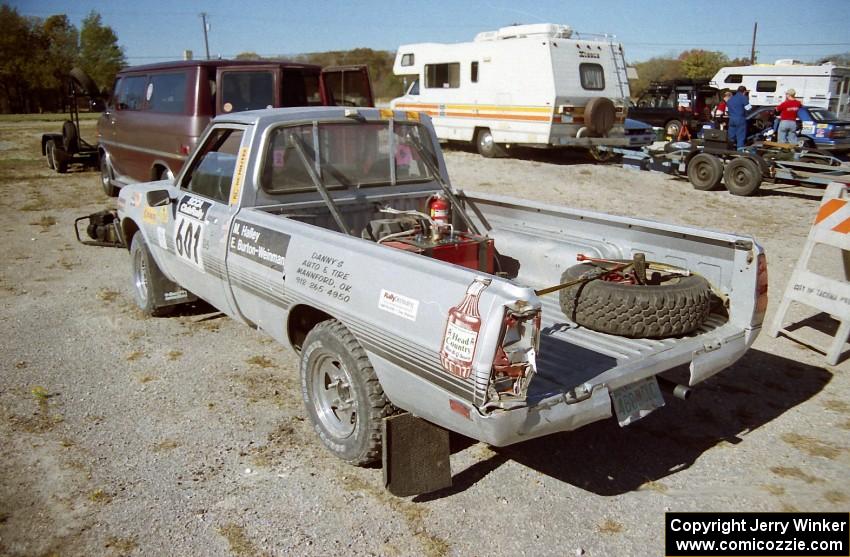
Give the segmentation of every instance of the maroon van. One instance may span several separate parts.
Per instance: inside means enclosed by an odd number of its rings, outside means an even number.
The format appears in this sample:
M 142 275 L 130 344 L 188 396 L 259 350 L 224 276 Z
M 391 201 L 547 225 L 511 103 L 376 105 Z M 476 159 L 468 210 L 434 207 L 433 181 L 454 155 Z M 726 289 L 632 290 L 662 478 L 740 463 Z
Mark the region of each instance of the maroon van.
M 348 66 L 322 69 L 318 66 L 280 61 L 236 61 L 230 60 L 194 61 L 190 60 L 155 64 L 126 68 L 117 75 L 112 95 L 97 124 L 98 144 L 102 184 L 106 195 L 116 196 L 119 188 L 130 183 L 170 178 L 177 174 L 210 120 L 216 115 L 248 110 L 278 107 L 327 105 L 375 106 L 367 66 Z

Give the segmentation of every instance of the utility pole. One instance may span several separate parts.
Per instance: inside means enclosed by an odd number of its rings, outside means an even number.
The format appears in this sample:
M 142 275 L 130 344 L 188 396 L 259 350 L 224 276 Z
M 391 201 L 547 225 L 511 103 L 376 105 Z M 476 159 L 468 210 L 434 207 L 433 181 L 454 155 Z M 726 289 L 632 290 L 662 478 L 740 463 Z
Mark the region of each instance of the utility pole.
M 754 25 L 752 41 L 751 54 L 750 63 L 751 65 L 755 64 L 756 56 L 756 44 L 757 22 L 755 22 Z
M 208 32 L 209 26 L 207 22 L 207 15 L 204 11 L 200 15 L 203 22 L 203 28 L 205 45 L 206 59 L 209 60 L 210 58 L 208 42 Z

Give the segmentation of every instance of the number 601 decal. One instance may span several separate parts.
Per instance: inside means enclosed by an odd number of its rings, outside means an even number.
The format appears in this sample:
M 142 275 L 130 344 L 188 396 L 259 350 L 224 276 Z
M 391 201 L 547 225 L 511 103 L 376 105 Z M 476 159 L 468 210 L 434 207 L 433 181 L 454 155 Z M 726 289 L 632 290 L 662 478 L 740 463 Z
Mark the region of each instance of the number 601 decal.
M 174 238 L 177 255 L 191 264 L 196 266 L 204 270 L 202 250 L 203 232 L 204 224 L 193 219 L 189 219 L 178 215 L 175 224 L 175 234 Z

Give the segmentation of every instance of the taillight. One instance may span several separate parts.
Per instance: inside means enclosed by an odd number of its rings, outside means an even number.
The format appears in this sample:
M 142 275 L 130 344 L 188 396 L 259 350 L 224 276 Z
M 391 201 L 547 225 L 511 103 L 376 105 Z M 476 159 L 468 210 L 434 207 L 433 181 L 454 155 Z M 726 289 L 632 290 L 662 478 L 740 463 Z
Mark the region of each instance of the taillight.
M 766 254 L 759 254 L 757 262 L 756 306 L 753 318 L 752 325 L 756 326 L 761 324 L 764 318 L 767 309 L 768 301 L 768 271 L 766 258 Z
M 525 397 L 528 385 L 536 370 L 536 355 L 539 349 L 541 318 L 540 308 L 530 308 L 526 302 L 519 301 L 515 305 L 506 307 L 503 324 L 501 340 L 494 355 L 490 392 L 498 401 L 507 396 L 513 399 Z

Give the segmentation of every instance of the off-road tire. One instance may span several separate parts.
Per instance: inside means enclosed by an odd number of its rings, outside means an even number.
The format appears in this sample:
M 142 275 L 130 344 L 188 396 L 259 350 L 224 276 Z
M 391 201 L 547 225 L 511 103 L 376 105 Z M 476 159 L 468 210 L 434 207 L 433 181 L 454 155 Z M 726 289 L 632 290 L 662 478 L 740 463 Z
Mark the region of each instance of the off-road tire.
M 383 390 L 363 348 L 349 330 L 337 320 L 329 320 L 316 325 L 308 334 L 303 344 L 300 365 L 301 388 L 304 404 L 317 435 L 328 450 L 343 461 L 359 466 L 368 465 L 380 459 L 382 444 L 381 426 L 383 418 L 391 414 L 393 408 L 385 396 Z M 341 405 L 333 407 L 334 396 L 337 402 L 351 402 L 354 408 L 350 414 Z M 319 385 L 327 387 L 324 391 L 318 389 Z
M 723 173 L 725 186 L 728 191 L 734 195 L 745 196 L 749 196 L 755 194 L 761 186 L 762 178 L 762 171 L 757 163 L 750 159 L 745 157 L 738 157 L 727 163 Z
M 109 197 L 117 197 L 120 189 L 112 184 L 112 171 L 111 166 L 105 153 L 101 153 L 99 159 L 100 172 L 103 191 Z
M 493 139 L 491 131 L 486 128 L 482 128 L 476 134 L 475 141 L 478 153 L 487 158 L 501 158 L 506 157 L 507 153 L 503 146 L 496 143 Z
M 77 153 L 79 149 L 78 131 L 73 122 L 69 121 L 63 122 L 62 135 L 63 148 L 67 153 L 72 154 Z
M 560 306 L 566 317 L 580 325 L 599 332 L 632 338 L 664 338 L 688 334 L 704 323 L 710 312 L 711 289 L 706 279 L 697 275 L 690 275 L 657 285 L 634 285 L 598 280 L 592 280 L 560 290 Z M 599 272 L 599 267 L 589 264 L 580 264 L 566 269 L 561 278 L 562 283 L 570 282 Z
M 130 250 L 131 262 L 131 287 L 136 305 L 145 315 L 153 317 L 163 317 L 169 314 L 174 310 L 175 306 L 158 307 L 155 303 L 155 280 L 161 276 L 161 272 L 149 251 L 141 232 L 137 232 L 132 238 Z
M 717 189 L 720 185 L 722 181 L 724 168 L 723 163 L 718 157 L 705 153 L 701 153 L 696 155 L 688 162 L 687 169 L 688 178 L 694 189 L 702 191 L 708 191 Z
M 45 153 L 47 164 L 49 169 L 55 169 L 55 166 L 53 156 L 53 151 L 55 148 L 55 144 L 54 140 L 48 140 L 45 144 Z

